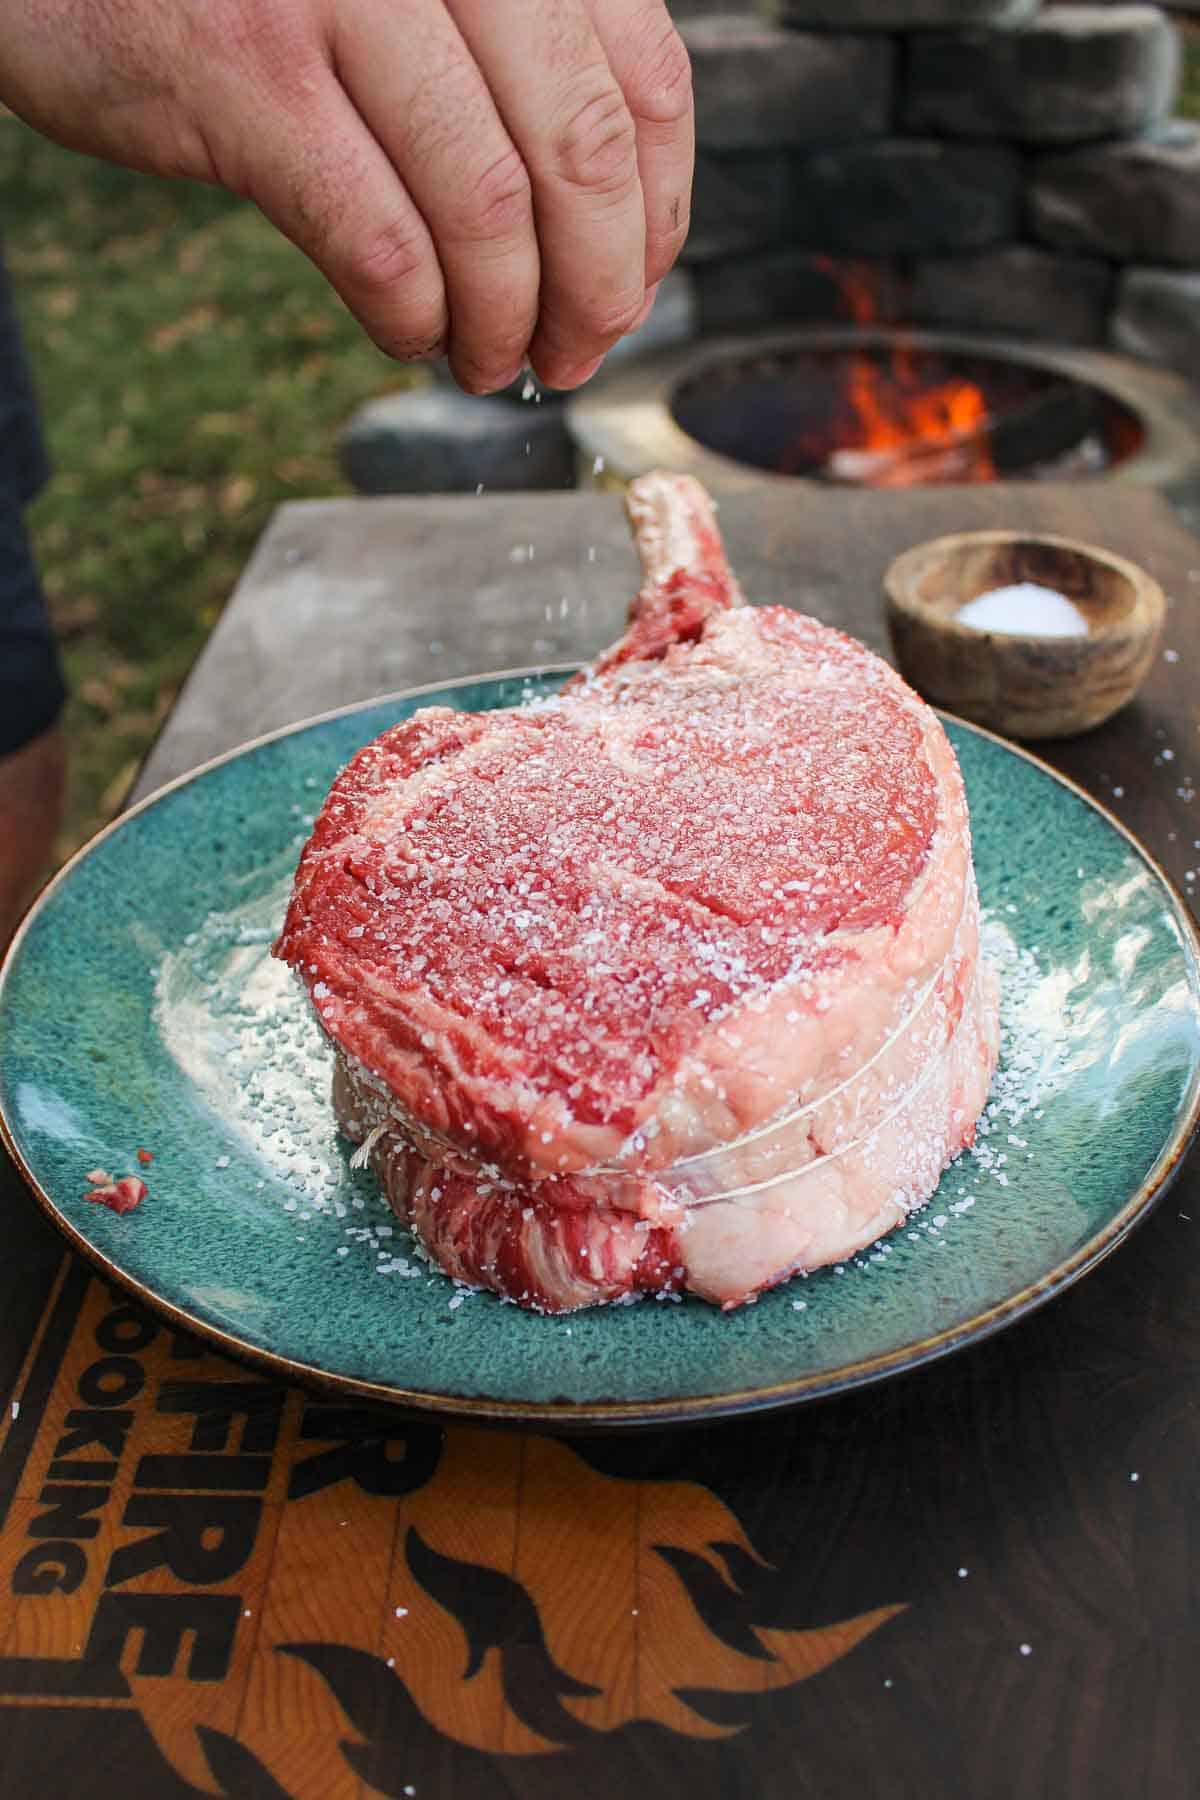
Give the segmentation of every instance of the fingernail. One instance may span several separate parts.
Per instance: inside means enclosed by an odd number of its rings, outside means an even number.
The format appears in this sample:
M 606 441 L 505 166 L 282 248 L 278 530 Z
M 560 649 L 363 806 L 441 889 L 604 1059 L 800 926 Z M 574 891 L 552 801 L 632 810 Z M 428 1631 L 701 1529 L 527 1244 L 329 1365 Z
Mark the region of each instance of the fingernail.
M 447 340 L 443 337 L 433 341 L 420 342 L 409 340 L 394 347 L 389 352 L 395 360 L 407 363 L 418 363 L 435 361 L 445 356 L 447 348 Z

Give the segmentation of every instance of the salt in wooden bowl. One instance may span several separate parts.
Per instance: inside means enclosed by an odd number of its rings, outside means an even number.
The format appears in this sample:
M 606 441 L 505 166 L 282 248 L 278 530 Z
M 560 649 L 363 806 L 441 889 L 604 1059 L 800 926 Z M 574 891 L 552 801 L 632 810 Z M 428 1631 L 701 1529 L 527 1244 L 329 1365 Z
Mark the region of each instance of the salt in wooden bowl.
M 1165 600 L 1160 586 L 1136 564 L 1102 548 L 1061 537 L 993 529 L 943 537 L 912 548 L 891 563 L 884 580 L 889 631 L 898 666 L 910 684 L 933 703 L 1010 737 L 1041 739 L 1071 736 L 1099 725 L 1132 699 L 1153 664 L 1165 621 Z M 982 629 L 958 622 L 961 609 L 978 596 L 1029 582 L 1069 599 L 1087 624 L 1081 635 L 1049 636 L 1035 632 Z

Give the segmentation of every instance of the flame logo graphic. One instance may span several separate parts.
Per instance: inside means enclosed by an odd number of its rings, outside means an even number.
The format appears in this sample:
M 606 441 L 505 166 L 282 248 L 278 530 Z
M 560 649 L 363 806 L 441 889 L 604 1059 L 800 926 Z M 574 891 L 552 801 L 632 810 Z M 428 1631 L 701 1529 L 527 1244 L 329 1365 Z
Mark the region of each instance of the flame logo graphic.
M 525 1758 L 528 1778 L 594 1789 L 615 1754 L 651 1752 L 678 1770 L 740 1754 L 728 1741 L 771 1712 L 760 1703 L 819 1674 L 904 1609 L 895 1605 L 832 1621 L 800 1597 L 811 1571 L 769 1567 L 730 1508 L 700 1481 L 648 1478 L 642 1453 L 628 1461 L 617 1444 L 578 1451 L 556 1440 L 404 1421 L 388 1409 L 320 1400 L 255 1379 L 163 1330 L 84 1274 L 66 1275 L 72 1304 L 51 1392 L 22 1418 L 20 1476 L 0 1527 L 0 1762 L 9 1770 L 40 1768 L 47 1741 L 103 1745 L 102 1761 L 158 1800 L 202 1800 L 218 1791 L 245 1800 L 355 1800 L 366 1788 L 391 1796 L 442 1790 L 470 1777 L 472 1793 L 509 1794 L 503 1758 Z M 136 1407 L 79 1411 L 86 1372 L 118 1343 L 131 1369 L 134 1339 L 145 1391 Z M 16 1416 L 0 1423 L 0 1452 L 8 1454 Z
M 375 1652 L 322 1642 L 277 1645 L 321 1676 L 364 1741 L 342 1749 L 361 1776 L 388 1791 L 385 1774 L 422 1724 L 476 1751 L 513 1756 L 548 1755 L 639 1720 L 694 1738 L 722 1739 L 743 1729 L 751 1712 L 730 1702 L 793 1686 L 841 1658 L 903 1608 L 888 1605 L 843 1621 L 802 1629 L 760 1623 L 755 1613 L 770 1615 L 771 1573 L 728 1508 L 709 1490 L 695 1483 L 627 1479 L 600 1474 L 565 1444 L 458 1429 L 448 1433 L 433 1476 L 401 1503 L 386 1624 Z

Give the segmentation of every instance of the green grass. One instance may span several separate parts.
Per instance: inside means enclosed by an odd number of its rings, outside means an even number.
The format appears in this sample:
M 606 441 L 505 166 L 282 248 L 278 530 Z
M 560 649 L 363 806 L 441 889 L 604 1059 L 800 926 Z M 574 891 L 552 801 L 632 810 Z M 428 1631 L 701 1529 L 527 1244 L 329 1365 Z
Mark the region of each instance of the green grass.
M 362 399 L 417 379 L 377 353 L 313 268 L 248 206 L 216 190 L 119 171 L 48 145 L 12 118 L 0 117 L 0 221 L 42 401 L 55 477 L 29 513 L 36 550 L 61 641 L 72 693 L 67 716 L 73 761 L 68 818 L 59 848 L 64 855 L 115 810 L 274 506 L 287 499 L 346 491 L 333 454 L 338 426 Z
M 1194 119 L 1200 119 L 1200 25 L 1193 21 L 1180 21 L 1183 46 L 1183 69 L 1181 90 L 1177 110 L 1180 115 Z

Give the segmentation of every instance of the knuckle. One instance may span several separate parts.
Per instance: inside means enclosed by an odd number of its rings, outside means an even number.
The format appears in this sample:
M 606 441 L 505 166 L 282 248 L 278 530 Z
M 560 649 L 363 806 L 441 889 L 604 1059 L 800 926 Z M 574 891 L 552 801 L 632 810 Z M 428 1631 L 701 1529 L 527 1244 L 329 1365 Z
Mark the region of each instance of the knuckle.
M 599 342 L 612 343 L 631 329 L 644 305 L 644 290 L 640 289 L 627 299 L 608 300 L 603 296 L 586 298 L 577 307 L 576 314 L 579 324 L 589 337 Z
M 440 274 L 422 234 L 401 220 L 355 242 L 343 257 L 332 257 L 331 277 L 378 347 L 390 356 L 404 360 L 426 359 L 439 353 L 443 346 L 447 320 Z
M 607 83 L 574 103 L 555 136 L 554 157 L 559 174 L 569 185 L 601 194 L 615 194 L 631 187 L 637 176 L 635 123 L 622 95 L 614 84 Z
M 381 297 L 393 293 L 396 288 L 429 274 L 428 250 L 422 236 L 403 220 L 394 224 L 378 228 L 353 245 L 347 256 L 347 274 L 357 290 L 365 294 Z
M 669 21 L 656 20 L 644 28 L 633 61 L 635 71 L 630 84 L 630 100 L 636 114 L 652 124 L 675 125 L 687 120 L 692 108 L 692 72 L 689 54 L 677 30 Z
M 471 235 L 488 239 L 509 238 L 529 225 L 532 218 L 532 188 L 529 176 L 519 152 L 511 147 L 480 174 L 471 188 L 464 215 L 464 225 Z

